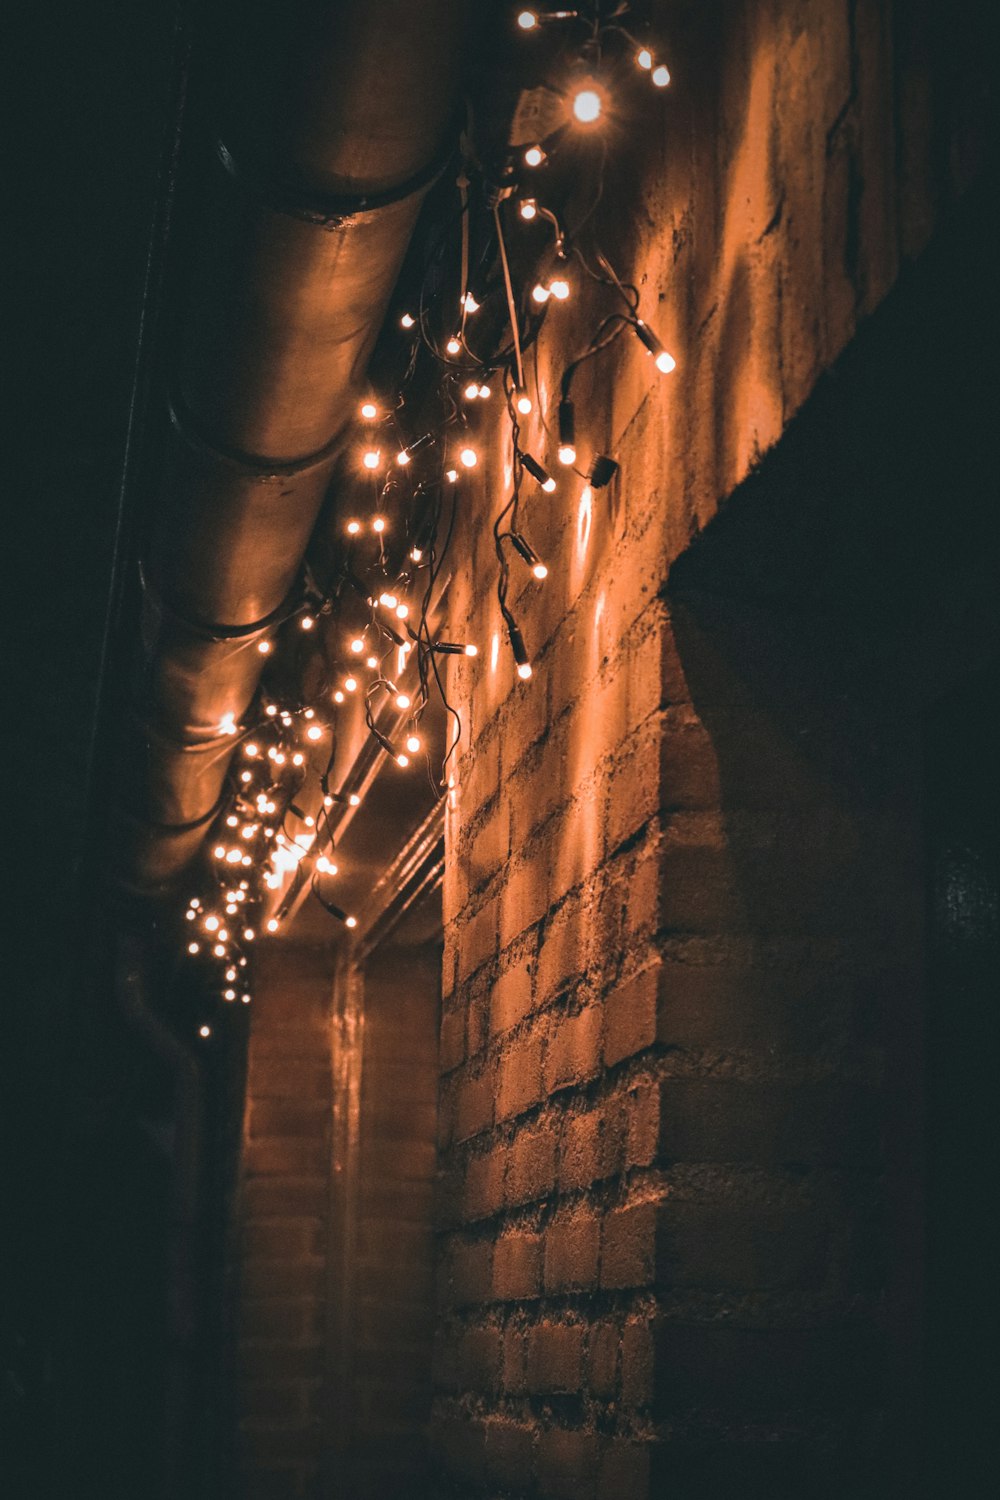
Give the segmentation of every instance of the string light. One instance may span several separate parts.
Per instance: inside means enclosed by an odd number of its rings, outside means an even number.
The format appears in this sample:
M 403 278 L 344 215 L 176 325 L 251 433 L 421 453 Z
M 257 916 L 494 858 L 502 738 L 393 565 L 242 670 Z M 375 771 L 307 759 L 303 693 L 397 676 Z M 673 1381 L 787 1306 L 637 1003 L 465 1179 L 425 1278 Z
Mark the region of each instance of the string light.
M 593 124 L 601 117 L 603 108 L 601 97 L 598 91 L 592 87 L 586 87 L 579 90 L 574 96 L 572 102 L 572 113 L 577 121 L 584 124 Z
M 380 464 L 380 455 L 379 450 L 373 449 L 369 449 L 364 452 L 362 460 L 364 467 L 369 470 L 376 470 Z
M 636 318 L 633 325 L 637 335 L 649 353 L 653 356 L 655 365 L 660 372 L 666 374 L 672 372 L 676 367 L 676 361 L 666 350 L 656 334 L 642 319 Z
M 649 71 L 653 66 L 653 60 L 652 55 L 648 49 L 642 47 L 637 54 L 636 59 L 637 64 L 640 68 Z
M 446 346 L 446 350 L 448 354 L 453 356 L 458 355 L 461 351 L 461 343 L 458 337 L 453 336 L 448 339 Z
M 378 416 L 378 407 L 372 402 L 369 401 L 362 404 L 360 408 L 360 416 L 365 420 L 370 421 L 375 420 Z
M 400 318 L 400 323 L 401 327 L 408 330 L 414 327 L 415 323 L 415 320 L 408 312 L 404 312 Z
M 520 205 L 520 215 L 524 220 L 529 221 L 533 220 L 537 215 L 538 210 L 536 200 L 528 198 L 522 201 Z
M 545 492 L 550 493 L 556 489 L 556 481 L 533 456 L 528 453 L 521 453 L 521 461 L 524 467 L 537 481 Z
M 671 80 L 671 77 L 667 67 L 661 64 L 654 68 L 651 75 L 652 83 L 659 88 L 664 88 L 668 86 Z
M 520 389 L 515 392 L 514 399 L 515 408 L 520 415 L 529 415 L 533 408 L 533 403 L 531 398 L 525 390 Z
M 521 11 L 517 18 L 517 24 L 523 30 L 531 30 L 538 26 L 538 17 L 535 12 L 528 10 Z
M 478 461 L 478 457 L 476 451 L 470 447 L 465 447 L 460 451 L 459 458 L 462 465 L 467 468 L 475 467 Z
M 524 152 L 524 160 L 526 165 L 530 167 L 536 167 L 542 164 L 545 159 L 545 154 L 540 146 L 531 146 Z
M 511 532 L 511 542 L 517 552 L 530 567 L 535 578 L 541 581 L 548 577 L 548 568 L 541 560 L 538 555 L 522 535 L 516 532 Z

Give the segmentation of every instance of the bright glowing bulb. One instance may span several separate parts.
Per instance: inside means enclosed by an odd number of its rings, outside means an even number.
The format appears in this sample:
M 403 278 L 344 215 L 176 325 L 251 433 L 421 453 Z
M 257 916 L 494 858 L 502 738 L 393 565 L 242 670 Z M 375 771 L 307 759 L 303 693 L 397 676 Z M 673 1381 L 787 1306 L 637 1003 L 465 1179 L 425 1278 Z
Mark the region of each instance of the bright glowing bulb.
M 560 462 L 565 465 L 571 465 L 575 463 L 577 455 L 575 447 L 569 444 L 562 444 L 558 450 L 558 458 Z
M 360 408 L 360 414 L 363 419 L 368 420 L 374 420 L 378 414 L 378 410 L 375 404 L 369 401 L 362 404 Z
M 361 528 L 360 522 L 356 520 L 352 520 L 347 523 L 347 530 L 350 535 L 356 535 L 360 532 Z
M 315 620 L 311 615 L 303 615 L 300 621 L 300 628 L 305 631 L 308 631 L 314 628 Z
M 272 649 L 272 643 L 267 640 L 263 640 L 258 643 L 257 647 L 259 654 L 266 655 L 270 653 Z
M 465 387 L 463 394 L 465 398 L 470 401 L 476 399 L 479 395 L 479 384 L 472 382 Z
M 192 921 L 196 919 L 196 912 L 193 908 L 188 910 L 185 914 L 187 920 L 192 920 Z
M 411 462 L 411 456 L 405 449 L 399 451 L 396 456 L 396 462 L 398 466 L 404 467 Z
M 387 591 L 383 591 L 379 597 L 379 603 L 388 608 L 394 608 L 398 601 L 395 595 Z
M 237 970 L 233 967 L 231 967 L 226 970 L 225 978 L 229 982 L 235 981 L 237 974 Z
M 315 716 L 315 711 L 312 707 L 304 709 L 304 715 L 303 715 L 306 720 L 312 720 Z
M 544 580 L 548 575 L 548 568 L 543 562 L 536 562 L 532 568 L 532 572 L 535 578 L 539 580 Z
M 562 278 L 557 278 L 550 283 L 550 290 L 553 296 L 558 300 L 566 300 L 570 294 L 570 287 L 568 281 Z
M 415 735 L 409 735 L 406 741 L 406 749 L 412 753 L 417 753 L 420 749 L 421 743 L 419 737 Z
M 249 783 L 252 779 L 252 772 L 245 770 L 239 774 L 242 782 Z
M 466 292 L 462 299 L 462 303 L 467 314 L 472 314 L 479 310 L 480 305 L 471 292 Z
M 490 397 L 491 393 L 491 387 L 486 383 L 480 385 L 478 392 L 480 399 L 486 399 Z
M 349 914 L 345 920 L 346 926 L 352 929 L 357 926 L 357 918 Z
M 321 727 L 317 725 L 311 725 L 307 731 L 307 738 L 312 741 L 319 741 L 322 737 L 323 731 Z
M 213 850 L 213 854 L 216 859 L 223 859 L 225 856 L 225 847 L 221 845 L 217 845 Z
M 636 59 L 637 65 L 644 70 L 650 70 L 653 65 L 652 55 L 648 49 L 642 47 L 637 54 Z
M 298 767 L 303 766 L 305 758 L 301 752 L 295 752 L 292 757 L 292 764 Z
M 377 534 L 380 534 L 384 532 L 386 528 L 386 523 L 383 517 L 377 517 L 373 520 L 372 527 L 373 531 Z
M 459 354 L 461 350 L 461 345 L 460 341 L 456 336 L 452 336 L 446 343 L 446 352 L 453 356 Z
M 248 993 L 243 993 L 241 997 L 242 1003 L 247 1005 L 251 1003 L 251 995 Z
M 544 159 L 545 153 L 539 146 L 532 146 L 527 149 L 524 154 L 524 160 L 527 166 L 536 167 L 540 165 Z
M 396 757 L 397 764 L 402 768 L 406 768 L 409 764 L 409 757 L 403 753 L 399 753 Z
M 400 603 L 396 606 L 395 613 L 400 620 L 405 620 L 409 614 L 409 607 L 404 603 Z
M 380 460 L 380 455 L 378 450 L 370 449 L 364 453 L 362 461 L 365 468 L 369 470 L 374 470 L 378 468 Z
M 358 684 L 357 679 L 353 676 L 349 676 L 344 681 L 344 687 L 347 692 L 352 692 L 356 691 Z
M 474 644 L 470 643 L 465 646 L 464 653 L 467 657 L 474 657 L 478 655 L 478 647 Z
M 527 30 L 534 29 L 538 23 L 538 18 L 535 12 L 528 10 L 521 11 L 517 18 L 517 23 L 520 29 Z
M 528 680 L 532 674 L 532 668 L 530 663 L 525 662 L 518 665 L 517 670 L 517 676 L 523 680 Z
M 527 221 L 533 220 L 537 215 L 538 210 L 536 201 L 533 199 L 527 199 L 522 201 L 519 211 L 522 218 Z
M 446 479 L 451 483 L 457 482 L 459 476 L 457 470 L 452 467 L 447 469 L 445 473 Z
M 415 324 L 415 319 L 408 313 L 403 313 L 400 318 L 400 324 L 405 329 L 411 329 Z
M 211 1034 L 211 1028 L 207 1025 L 202 1025 L 199 1029 L 199 1035 L 203 1038 L 208 1038 Z
M 190 942 L 187 949 L 189 954 L 194 955 L 200 951 L 200 944 L 196 942 Z
M 254 742 L 248 742 L 244 748 L 244 752 L 247 757 L 252 758 L 256 757 L 259 753 L 259 746 Z
M 236 997 L 236 991 L 231 988 L 227 988 L 223 993 L 223 998 L 227 1001 L 233 1001 Z
M 533 288 L 532 293 L 532 298 L 536 303 L 543 304 L 548 301 L 551 294 L 549 289 L 541 283 L 537 283 Z
M 584 88 L 577 92 L 573 99 L 572 108 L 575 119 L 581 123 L 588 124 L 596 122 L 602 114 L 602 102 L 600 96 L 594 88 Z
M 670 82 L 670 74 L 665 65 L 660 65 L 653 70 L 651 75 L 653 84 L 660 89 L 668 86 Z
M 378 660 L 376 656 L 371 655 L 366 658 L 366 666 L 374 671 L 378 666 Z
M 418 547 L 414 547 L 411 549 L 410 556 L 411 560 L 415 563 L 420 563 L 423 555 L 422 550 Z
M 516 393 L 515 398 L 515 406 L 520 415 L 529 415 L 533 408 L 531 397 L 523 390 Z
M 338 867 L 326 855 L 321 855 L 317 860 L 316 868 L 322 873 L 333 875 L 338 874 Z
M 350 650 L 355 654 L 360 654 L 364 648 L 364 639 L 357 637 L 350 642 Z
M 360 805 L 361 799 L 359 795 L 351 793 L 348 798 L 349 805 L 356 807 L 356 806 Z
M 266 714 L 272 717 L 278 714 L 278 709 L 276 704 L 271 703 L 266 706 Z
M 477 455 L 474 449 L 467 447 L 462 449 L 459 455 L 460 461 L 464 467 L 471 468 L 475 466 L 478 460 Z
M 344 694 L 340 689 L 336 689 L 333 695 L 333 701 L 341 705 L 345 700 Z
M 212 951 L 215 956 L 221 958 L 225 956 L 225 947 L 223 943 L 219 942 L 214 947 Z
M 665 349 L 656 355 L 655 360 L 656 367 L 661 373 L 668 374 L 672 372 L 676 367 L 676 361 Z
M 555 479 L 550 476 L 542 482 L 541 487 L 544 492 L 549 493 L 554 492 L 557 486 Z
M 266 923 L 266 930 L 273 933 L 273 932 L 277 931 L 279 924 L 277 918 L 271 916 Z
M 397 693 L 395 700 L 396 706 L 402 710 L 409 708 L 411 704 L 411 700 L 408 694 L 402 693 Z

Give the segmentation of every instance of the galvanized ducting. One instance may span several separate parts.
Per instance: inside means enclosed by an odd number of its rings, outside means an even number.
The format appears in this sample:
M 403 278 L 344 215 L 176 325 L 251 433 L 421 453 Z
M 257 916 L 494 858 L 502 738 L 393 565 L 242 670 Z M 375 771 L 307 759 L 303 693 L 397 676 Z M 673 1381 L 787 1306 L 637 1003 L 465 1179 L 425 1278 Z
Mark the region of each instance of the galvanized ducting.
M 148 523 L 142 559 L 144 590 L 134 720 L 123 735 L 120 784 L 124 879 L 140 891 L 167 886 L 196 853 L 220 800 L 234 741 L 220 730 L 228 715 L 239 722 L 253 698 L 264 661 L 256 646 L 294 598 L 302 563 L 422 200 L 451 151 L 465 0 L 353 0 L 318 5 L 302 0 L 293 8 L 254 8 L 232 49 L 232 68 L 213 149 L 212 174 L 176 335 L 157 484 L 147 503 Z

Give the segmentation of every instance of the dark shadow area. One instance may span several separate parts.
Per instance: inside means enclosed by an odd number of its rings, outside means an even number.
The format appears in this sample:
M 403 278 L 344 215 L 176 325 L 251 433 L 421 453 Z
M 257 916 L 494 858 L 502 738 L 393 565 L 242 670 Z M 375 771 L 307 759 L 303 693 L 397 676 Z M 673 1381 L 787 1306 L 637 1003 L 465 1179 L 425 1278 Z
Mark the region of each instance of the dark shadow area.
M 693 704 L 717 757 L 734 927 L 749 963 L 784 971 L 774 986 L 809 1022 L 776 1035 L 770 1060 L 793 1077 L 808 1133 L 777 1162 L 829 1216 L 833 1244 L 822 1292 L 809 1307 L 771 1309 L 765 1316 L 802 1328 L 806 1344 L 792 1393 L 762 1404 L 748 1425 L 737 1407 L 713 1419 L 717 1436 L 666 1447 L 663 1472 L 683 1496 L 823 1496 L 838 1500 L 984 1493 L 984 1350 L 973 1328 L 992 1299 L 981 1183 L 991 1088 L 983 1059 L 996 1053 L 995 991 L 997 927 L 996 665 L 1000 623 L 1000 538 L 991 432 L 996 409 L 993 183 L 970 197 L 826 376 L 786 433 L 671 571 L 668 588 L 672 630 Z

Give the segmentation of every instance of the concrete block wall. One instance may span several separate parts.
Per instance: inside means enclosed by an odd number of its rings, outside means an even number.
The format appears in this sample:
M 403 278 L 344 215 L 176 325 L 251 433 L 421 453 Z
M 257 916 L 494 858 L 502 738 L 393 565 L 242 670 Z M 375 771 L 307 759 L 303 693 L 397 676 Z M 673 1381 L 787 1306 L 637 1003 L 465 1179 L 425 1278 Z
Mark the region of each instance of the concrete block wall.
M 635 341 L 623 340 L 575 384 L 581 463 L 611 451 L 622 475 L 605 491 L 564 475 L 554 496 L 525 484 L 522 530 L 551 569 L 543 586 L 512 569 L 512 603 L 533 659 L 532 680 L 517 680 L 493 595 L 491 518 L 509 484 L 509 455 L 500 426 L 458 523 L 474 572 L 453 584 L 451 634 L 479 644 L 479 657 L 453 663 L 449 692 L 464 721 L 448 806 L 440 1100 L 441 1262 L 432 1433 L 443 1494 L 550 1497 L 890 1494 L 875 1472 L 911 1348 L 884 1259 L 893 1249 L 893 1025 L 918 983 L 912 743 L 902 738 L 876 776 L 865 760 L 861 719 L 845 726 L 829 706 L 860 660 L 821 628 L 752 607 L 670 598 L 670 567 L 771 446 L 976 172 L 975 86 L 960 101 L 956 57 L 929 8 L 776 2 L 661 8 L 677 86 L 605 192 L 601 237 L 618 268 L 641 288 L 641 310 L 679 360 L 675 376 L 659 377 Z M 582 347 L 606 306 L 574 277 L 573 302 L 551 311 L 537 362 L 538 406 L 551 415 L 561 367 Z M 530 419 L 522 442 L 557 473 L 553 439 Z

